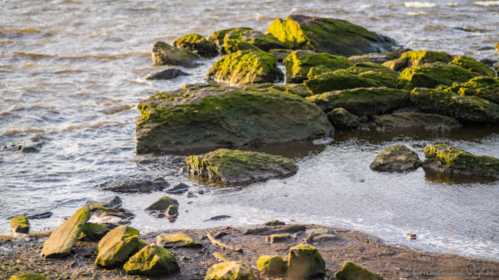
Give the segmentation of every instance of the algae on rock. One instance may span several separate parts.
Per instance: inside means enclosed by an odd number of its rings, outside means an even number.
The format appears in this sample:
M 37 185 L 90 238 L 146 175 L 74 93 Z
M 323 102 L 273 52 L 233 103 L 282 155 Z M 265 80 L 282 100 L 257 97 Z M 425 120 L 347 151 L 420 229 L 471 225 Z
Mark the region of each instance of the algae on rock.
M 128 226 L 119 226 L 108 232 L 103 238 L 102 238 L 98 244 L 97 250 L 96 265 L 103 267 L 109 267 L 111 268 L 119 266 L 128 260 L 128 258 L 137 252 L 140 248 L 142 244 L 139 239 L 140 232 L 136 229 Z
M 256 264 L 258 271 L 259 271 L 265 275 L 271 277 L 284 277 L 287 271 L 287 264 L 283 257 L 279 256 L 270 256 L 264 255 L 266 256 L 260 256 L 257 261 L 257 266 Z
M 447 86 L 451 86 L 455 82 L 466 82 L 477 75 L 459 66 L 451 64 L 445 64 L 437 62 L 437 63 L 414 66 L 407 68 L 400 73 L 400 79 L 408 82 L 410 86 L 415 87 L 435 88 L 440 85 Z
M 187 67 L 194 67 L 198 65 L 196 62 L 197 56 L 186 49 L 176 48 L 164 42 L 159 41 L 154 44 L 152 52 L 152 60 L 154 65 L 177 65 Z
M 230 30 L 226 33 L 223 39 L 223 53 L 227 54 L 235 52 L 242 50 L 258 50 L 269 51 L 272 49 L 280 49 L 284 47 L 283 45 L 272 36 L 252 29 L 244 28 L 238 28 Z
M 347 68 L 352 65 L 346 57 L 334 55 L 327 53 L 320 53 L 304 50 L 300 50 L 289 53 L 288 56 L 282 61 L 286 67 L 286 79 L 288 83 L 300 83 L 307 79 L 307 76 L 311 68 L 319 66 L 330 71 Z
M 154 245 L 148 245 L 129 258 L 123 267 L 124 271 L 128 274 L 134 275 L 153 276 L 166 276 L 174 274 L 180 271 L 180 269 L 175 256 L 172 252 L 167 249 Z
M 492 77 L 480 76 L 474 78 L 470 80 L 465 83 L 453 85 L 449 90 L 457 93 L 462 96 L 476 96 L 488 100 L 497 104 L 499 104 L 499 77 Z
M 28 217 L 25 215 L 19 215 L 12 217 L 10 220 L 10 226 L 13 233 L 15 234 L 17 233 L 28 234 L 30 229 L 30 225 Z
M 302 280 L 305 279 L 315 279 L 318 277 L 322 277 L 326 274 L 325 263 L 321 255 L 317 249 L 313 246 L 308 244 L 302 243 L 290 248 L 288 254 L 288 270 L 287 277 L 290 279 Z
M 339 271 L 335 274 L 335 278 L 338 280 L 383 280 L 383 278 L 375 273 L 371 272 L 365 268 L 352 262 L 346 262 L 342 267 L 340 271 Z
M 402 53 L 398 59 L 391 60 L 384 63 L 385 66 L 393 70 L 397 71 L 401 71 L 409 67 L 438 62 L 447 63 L 451 61 L 452 57 L 448 54 L 444 52 L 437 51 L 421 50 L 413 50 Z
M 181 36 L 174 41 L 173 45 L 177 48 L 185 49 L 200 56 L 209 58 L 217 56 L 218 54 L 217 46 L 211 41 L 199 34 L 195 33 L 192 33 Z
M 250 266 L 245 264 L 233 261 L 224 261 L 226 262 L 219 263 L 214 265 L 209 268 L 204 279 L 205 280 L 253 280 L 257 279 L 254 274 Z

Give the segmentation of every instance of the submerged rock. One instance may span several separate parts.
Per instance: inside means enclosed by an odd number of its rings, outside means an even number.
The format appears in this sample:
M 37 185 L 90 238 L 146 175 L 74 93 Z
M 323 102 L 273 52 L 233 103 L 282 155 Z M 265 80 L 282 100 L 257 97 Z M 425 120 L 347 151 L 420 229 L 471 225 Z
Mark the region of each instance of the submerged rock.
M 382 88 L 362 88 L 346 90 L 333 91 L 307 97 L 307 100 L 316 104 L 324 110 L 329 111 L 338 108 L 343 108 L 356 115 L 361 116 L 367 116 L 385 113 L 407 106 L 409 103 L 409 92 L 405 90 L 385 88 L 381 87 Z
M 175 68 L 168 68 L 170 69 L 162 70 L 162 71 L 151 74 L 145 77 L 146 80 L 168 80 L 176 78 L 180 76 L 185 76 L 189 75 L 189 74 L 179 69 Z
M 415 88 L 411 93 L 411 101 L 416 107 L 425 112 L 441 114 L 452 117 L 464 122 L 493 123 L 497 123 L 499 120 L 499 105 L 496 104 L 475 96 L 460 96 L 451 92 L 433 89 Z
M 354 55 L 391 50 L 397 46 L 394 40 L 385 36 L 377 34 L 368 30 L 363 27 L 353 24 L 347 21 L 338 19 L 314 17 L 301 15 L 290 15 L 283 20 L 279 18 L 275 19 L 269 26 L 267 31 L 288 47 L 294 49 L 306 49 L 350 56 Z
M 477 96 L 481 98 L 486 99 L 492 102 L 499 104 L 499 78 L 495 77 L 488 77 L 480 76 L 472 79 L 462 84 L 457 84 L 452 86 L 450 90 L 457 93 L 462 96 Z
M 175 255 L 167 249 L 154 245 L 147 245 L 134 255 L 124 264 L 123 269 L 127 274 L 149 276 L 166 276 L 174 274 L 180 271 Z
M 187 169 L 190 174 L 208 182 L 225 185 L 245 185 L 256 182 L 265 181 L 272 178 L 280 178 L 292 176 L 297 172 L 298 168 L 294 161 L 285 157 L 255 152 L 237 150 L 219 149 L 206 154 L 190 156 L 186 158 Z
M 338 280 L 382 280 L 384 279 L 380 276 L 376 274 L 371 272 L 363 267 L 356 264 L 352 262 L 347 262 L 342 266 L 341 270 L 336 273 L 335 278 Z
M 443 63 L 447 63 L 451 61 L 452 57 L 448 54 L 444 52 L 437 51 L 421 50 L 413 50 L 402 53 L 398 59 L 391 60 L 384 63 L 385 66 L 393 70 L 397 71 L 401 71 L 408 67 L 417 66 L 425 64 L 439 62 Z
M 50 234 L 49 238 L 44 242 L 42 250 L 42 256 L 49 258 L 50 257 L 59 257 L 68 255 L 71 251 L 72 248 L 80 236 L 81 232 L 81 226 L 85 224 L 90 218 L 91 212 L 88 207 L 82 207 L 75 212 L 72 216 Z
M 238 28 L 228 31 L 225 35 L 223 41 L 223 52 L 226 54 L 244 50 L 258 50 L 269 51 L 272 49 L 279 49 L 284 47 L 281 43 L 272 36 L 263 33 L 252 29 L 244 28 Z
M 146 211 L 147 212 L 153 216 L 160 218 L 165 216 L 165 212 L 169 207 L 173 205 L 178 207 L 179 205 L 178 201 L 168 196 L 164 196 L 149 206 L 145 209 Z
M 146 177 L 142 178 L 137 178 L 131 177 L 121 179 L 119 178 L 106 182 L 98 186 L 101 190 L 114 192 L 117 193 L 147 193 L 163 191 L 169 184 L 166 180 L 160 177 L 156 178 L 150 178 Z
M 394 145 L 386 148 L 376 156 L 370 167 L 373 170 L 383 172 L 405 172 L 415 170 L 422 164 L 416 152 L 413 151 L 404 145 Z
M 30 225 L 28 217 L 25 215 L 19 215 L 10 219 L 10 225 L 12 233 L 15 234 L 19 233 L 24 234 L 28 234 L 30 229 Z
M 327 114 L 328 118 L 336 129 L 352 129 L 357 128 L 360 124 L 360 118 L 357 116 L 351 113 L 345 109 L 340 107 L 341 108 L 336 108 L 331 111 Z
M 136 133 L 137 139 L 137 154 L 162 152 L 184 154 L 193 151 L 205 151 L 223 147 L 257 146 L 268 144 L 290 143 L 296 141 L 311 141 L 318 138 L 331 136 L 333 129 L 326 116 L 319 108 L 297 96 L 292 95 L 276 89 L 272 90 L 255 88 L 236 89 L 212 85 L 192 85 L 178 91 L 158 93 L 138 105 L 140 112 L 140 117 L 137 123 Z
M 417 112 L 396 112 L 396 113 L 373 116 L 373 123 L 377 129 L 386 132 L 413 131 L 448 131 L 457 129 L 463 127 L 456 119 L 446 116 L 436 114 Z
M 310 69 L 314 67 L 320 66 L 330 71 L 347 68 L 351 66 L 352 64 L 346 57 L 333 55 L 328 53 L 320 53 L 304 50 L 298 50 L 290 53 L 283 61 L 286 68 L 286 81 L 289 83 L 300 83 L 307 79 Z
M 197 248 L 202 246 L 202 244 L 195 242 L 193 238 L 187 234 L 183 232 L 178 232 L 176 233 L 164 233 L 157 236 L 156 237 L 156 244 L 159 246 L 169 248 L 177 248 L 181 247 L 192 248 Z
M 280 256 L 270 256 L 264 255 L 266 256 L 260 256 L 257 261 L 257 270 L 261 273 L 267 276 L 272 277 L 284 277 L 287 271 L 287 264 L 285 260 Z
M 205 280 L 253 280 L 257 279 L 253 273 L 252 269 L 247 265 L 242 263 L 231 261 L 228 261 L 220 263 L 214 265 L 209 268 L 204 279 Z
M 191 33 L 181 36 L 174 41 L 173 45 L 177 48 L 185 49 L 189 51 L 202 57 L 210 58 L 218 55 L 218 50 L 216 44 L 203 36 L 195 33 Z
M 431 64 L 426 64 L 407 68 L 400 73 L 400 79 L 408 82 L 413 87 L 417 87 L 434 88 L 440 85 L 451 86 L 455 82 L 466 82 L 477 75 L 459 66 L 451 64 L 435 63 Z
M 277 66 L 277 59 L 269 53 L 258 50 L 247 50 L 245 51 L 239 51 L 226 55 L 222 57 L 212 65 L 208 73 L 208 79 L 227 84 L 231 86 L 239 86 L 256 83 L 271 83 L 277 81 L 282 80 L 283 75 Z
M 139 231 L 134 228 L 126 226 L 118 226 L 109 232 L 102 238 L 98 244 L 97 251 L 98 252 L 95 263 L 99 266 L 111 268 L 116 267 L 124 263 L 128 258 L 134 254 L 140 249 L 141 243 L 139 240 Z
M 476 155 L 455 147 L 444 144 L 435 144 L 433 145 L 428 145 L 424 148 L 424 152 L 427 159 L 423 166 L 426 172 L 445 175 L 451 177 L 472 177 L 494 179 L 499 179 L 499 159 L 493 157 Z
M 313 279 L 324 276 L 326 272 L 325 263 L 322 257 L 319 252 L 314 246 L 307 244 L 299 244 L 289 249 L 288 258 L 288 275 L 287 275 L 289 279 L 302 279 Z
M 20 272 L 10 277 L 9 280 L 49 280 L 43 275 L 38 273 L 26 272 Z
M 188 50 L 176 48 L 164 42 L 159 41 L 155 43 L 153 47 L 152 54 L 152 60 L 154 65 L 175 65 L 187 67 L 194 67 L 198 65 L 195 61 L 199 58 Z

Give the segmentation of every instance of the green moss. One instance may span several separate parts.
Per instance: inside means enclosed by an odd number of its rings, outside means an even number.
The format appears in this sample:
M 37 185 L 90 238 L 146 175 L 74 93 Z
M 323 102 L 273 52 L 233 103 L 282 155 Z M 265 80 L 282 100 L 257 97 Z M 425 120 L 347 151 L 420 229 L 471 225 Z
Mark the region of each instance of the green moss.
M 189 51 L 185 49 L 181 49 L 173 47 L 168 44 L 164 42 L 156 42 L 153 47 L 152 54 L 152 60 L 154 65 L 178 65 L 186 67 L 193 67 L 197 65 L 195 61 L 198 57 Z
M 459 94 L 462 96 L 477 96 L 499 104 L 499 78 L 489 77 L 479 76 L 481 77 L 476 77 L 463 84 L 455 84 L 450 90 Z
M 353 74 L 346 70 L 339 70 L 332 72 L 327 72 L 323 74 L 317 76 L 313 79 L 308 80 L 304 82 L 305 86 L 314 94 L 318 94 L 330 91 L 339 90 L 359 88 L 370 87 L 378 87 L 382 86 L 380 82 L 372 79 L 361 77 L 359 75 Z
M 167 249 L 153 245 L 148 245 L 140 250 L 139 252 L 134 255 L 124 264 L 123 268 L 126 273 L 133 275 L 156 276 L 167 276 L 179 272 L 179 267 L 175 255 Z
M 319 66 L 322 68 L 326 68 L 330 71 L 338 70 L 339 69 L 347 68 L 352 65 L 346 57 L 333 55 L 326 53 L 319 53 L 311 51 L 305 51 L 301 50 L 291 52 L 283 61 L 286 67 L 286 72 L 287 82 L 300 83 L 306 79 L 307 79 L 307 75 L 312 67 Z
M 437 63 L 415 66 L 408 68 L 401 72 L 400 77 L 401 80 L 405 80 L 413 87 L 419 87 L 434 88 L 440 85 L 450 86 L 455 82 L 465 82 L 476 76 L 476 75 L 467 70 L 456 65 L 439 63 Z
M 242 50 L 259 50 L 268 51 L 272 49 L 279 49 L 284 47 L 281 43 L 271 36 L 255 30 L 249 29 L 243 28 L 245 29 L 235 29 L 230 31 L 225 34 L 223 41 L 223 49 L 224 53 L 231 53 Z
M 98 244 L 97 251 L 98 253 L 95 261 L 96 265 L 103 267 L 115 267 L 124 263 L 129 257 L 137 252 L 141 245 L 139 238 L 140 232 L 134 228 L 126 226 L 119 226 L 109 232 L 102 238 Z
M 289 249 L 288 258 L 288 277 L 292 279 L 314 279 L 325 275 L 325 263 L 322 257 L 317 249 L 313 246 L 308 244 L 303 243 L 292 247 Z
M 324 111 L 329 111 L 335 108 L 343 108 L 356 115 L 362 116 L 380 114 L 388 112 L 409 105 L 409 92 L 401 89 L 392 89 L 380 87 L 381 88 L 360 88 L 348 90 L 344 90 L 329 92 L 308 97 L 306 99 L 321 107 Z
M 49 280 L 45 276 L 41 274 L 28 272 L 23 272 L 25 273 L 18 273 L 10 277 L 9 280 Z
M 214 265 L 209 268 L 204 279 L 207 280 L 255 280 L 256 278 L 252 271 L 250 267 L 244 264 L 236 262 L 230 261 L 219 263 Z
M 254 29 L 247 27 L 238 27 L 236 28 L 231 28 L 219 30 L 214 32 L 209 36 L 208 40 L 212 42 L 218 47 L 219 51 L 223 52 L 223 48 L 225 36 L 229 33 L 233 31 L 238 32 L 246 31 L 250 31 Z
M 264 274 L 271 277 L 281 277 L 285 275 L 287 270 L 287 264 L 285 260 L 281 257 L 279 256 L 260 256 L 257 261 L 257 270 Z
M 249 51 L 240 51 L 224 56 L 214 63 L 210 69 L 208 75 L 209 79 L 228 84 L 234 86 L 238 86 L 256 83 L 274 82 L 278 80 L 282 79 L 282 74 L 278 68 L 276 58 L 269 53 L 257 50 L 251 50 Z
M 457 65 L 474 73 L 485 76 L 494 77 L 495 75 L 494 71 L 487 66 L 487 65 L 476 60 L 470 57 L 464 56 L 455 56 L 450 63 L 453 64 Z
M 186 49 L 200 56 L 204 57 L 208 57 L 208 58 L 217 56 L 218 52 L 217 47 L 214 42 L 210 41 L 202 35 L 195 33 L 190 33 L 180 37 L 175 40 L 173 45 L 178 48 Z
M 356 264 L 352 262 L 346 262 L 342 267 L 340 271 L 337 272 L 335 276 L 337 280 L 381 280 L 384 279 L 380 276 L 376 274 L 369 271 L 361 266 Z
M 447 63 L 451 61 L 452 57 L 448 54 L 444 52 L 433 51 L 423 50 L 418 50 L 414 51 L 409 51 L 402 53 L 400 57 L 397 59 L 385 62 L 384 65 L 389 68 L 396 71 L 400 71 L 408 67 L 417 66 L 436 62 Z
M 30 227 L 30 225 L 28 217 L 25 215 L 19 215 L 10 219 L 10 225 L 13 233 L 22 233 L 26 234 L 29 233 Z

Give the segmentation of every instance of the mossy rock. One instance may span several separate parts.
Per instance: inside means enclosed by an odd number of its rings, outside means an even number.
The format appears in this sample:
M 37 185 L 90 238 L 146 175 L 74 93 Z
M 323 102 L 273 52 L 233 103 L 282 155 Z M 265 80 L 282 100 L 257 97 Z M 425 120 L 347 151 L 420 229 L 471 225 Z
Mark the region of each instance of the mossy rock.
M 457 93 L 462 96 L 477 96 L 481 98 L 486 99 L 492 102 L 499 104 L 499 78 L 495 77 L 490 77 L 480 76 L 472 79 L 462 84 L 456 84 L 451 87 L 450 90 Z
M 108 232 L 99 242 L 97 249 L 97 257 L 95 262 L 98 266 L 110 268 L 113 268 L 121 265 L 128 260 L 128 258 L 137 252 L 143 244 L 139 239 L 140 232 L 136 229 L 128 226 L 119 226 Z
M 447 63 L 451 61 L 452 56 L 444 52 L 437 51 L 421 50 L 415 50 L 402 53 L 398 59 L 391 60 L 384 63 L 383 65 L 395 71 L 401 71 L 409 67 L 439 62 L 443 63 Z
M 443 175 L 451 177 L 465 177 L 468 179 L 476 177 L 480 178 L 499 179 L 499 159 L 489 156 L 476 155 L 458 148 L 444 144 L 429 144 L 424 149 L 424 153 L 427 159 L 423 166 L 426 172 L 443 174 Z
M 270 277 L 282 277 L 286 274 L 287 270 L 287 262 L 280 256 L 260 256 L 257 261 L 256 267 L 257 266 L 258 271 L 263 274 Z
M 11 276 L 9 279 L 10 280 L 48 280 L 48 278 L 41 274 L 28 272 L 22 272 Z
M 179 206 L 179 204 L 177 200 L 172 198 L 168 196 L 162 196 L 162 197 L 153 203 L 144 210 L 155 217 L 164 217 L 165 215 L 165 211 L 171 206 Z
M 347 262 L 342 266 L 341 270 L 336 273 L 335 278 L 338 280 L 383 280 L 383 278 L 375 273 L 371 272 L 363 267 L 352 262 Z
M 282 80 L 283 75 L 277 66 L 277 59 L 269 53 L 258 50 L 248 50 L 244 51 L 239 51 L 223 56 L 213 64 L 208 73 L 208 79 L 227 84 L 231 86 L 238 86 L 256 83 L 260 83 L 273 82 Z
M 343 108 L 352 113 L 358 116 L 366 116 L 382 114 L 407 106 L 409 103 L 409 92 L 401 89 L 394 89 L 380 87 L 376 88 L 360 88 L 348 90 L 333 91 L 307 97 L 307 100 L 316 104 L 325 111 L 329 111 L 338 108 Z
M 380 87 L 383 85 L 381 83 L 375 80 L 369 78 L 365 78 L 355 74 L 353 74 L 345 70 L 339 70 L 332 72 L 326 72 L 304 82 L 305 86 L 314 94 L 319 94 L 330 91 L 351 89 L 373 87 Z
M 310 141 L 318 138 L 331 136 L 333 129 L 326 116 L 319 108 L 300 97 L 286 93 L 278 88 L 270 89 L 266 87 L 259 88 L 247 87 L 243 89 L 231 88 L 215 85 L 192 85 L 173 92 L 158 93 L 139 104 L 140 117 L 137 123 L 137 154 L 166 152 L 177 154 L 182 154 L 207 151 L 223 147 L 260 146 L 270 144 L 281 144 L 299 141 Z
M 476 96 L 461 96 L 451 92 L 437 89 L 432 89 L 416 88 L 411 93 L 411 101 L 416 107 L 425 112 L 439 114 L 449 116 L 457 119 L 463 122 L 490 123 L 497 123 L 499 120 L 499 105 Z
M 467 56 L 455 56 L 450 63 L 461 67 L 470 71 L 475 74 L 480 75 L 492 77 L 495 77 L 495 72 L 485 64 Z
M 270 35 L 268 35 L 256 30 L 244 28 L 229 30 L 225 35 L 223 41 L 223 53 L 231 53 L 244 50 L 258 50 L 269 51 L 272 49 L 279 49 L 284 47 L 280 42 Z
M 10 226 L 13 233 L 15 234 L 17 233 L 28 234 L 30 229 L 30 225 L 28 217 L 25 215 L 19 215 L 12 217 L 10 220 Z
M 292 51 L 283 61 L 286 68 L 286 79 L 288 83 L 300 83 L 307 79 L 307 75 L 312 67 L 319 66 L 330 71 L 347 68 L 352 65 L 346 57 L 334 55 L 327 53 L 320 53 L 304 50 Z
M 405 172 L 415 170 L 421 166 L 421 162 L 416 152 L 404 145 L 393 145 L 384 149 L 379 153 L 377 155 L 372 163 L 371 162 L 370 168 L 375 171 L 384 172 Z
M 463 126 L 454 118 L 437 114 L 417 112 L 396 112 L 398 113 L 386 114 L 377 116 L 373 116 L 373 123 L 378 130 L 385 132 L 399 132 L 404 131 L 409 132 L 432 131 L 438 131 L 445 132 L 461 128 Z
M 94 241 L 98 241 L 108 233 L 112 228 L 113 227 L 107 224 L 89 223 L 87 223 L 81 226 L 81 234 L 79 239 L 81 240 Z
M 152 52 L 152 60 L 154 65 L 175 65 L 187 67 L 194 67 L 198 65 L 196 61 L 199 57 L 185 49 L 176 48 L 164 42 L 159 41 L 154 44 Z
M 294 49 L 305 49 L 349 56 L 354 55 L 384 51 L 393 49 L 396 45 L 395 41 L 385 36 L 377 34 L 357 25 L 344 20 L 329 18 L 324 18 L 299 15 L 290 15 L 284 19 L 276 18 L 268 27 L 267 32 L 272 35 L 289 48 Z
M 336 108 L 332 110 L 327 114 L 328 118 L 335 128 L 344 130 L 357 128 L 360 124 L 360 118 L 354 114 L 350 113 L 349 111 L 345 109 L 340 107 L 341 108 Z
M 174 274 L 180 271 L 180 269 L 175 256 L 172 252 L 167 249 L 154 245 L 147 245 L 134 255 L 124 264 L 123 269 L 127 274 L 149 276 L 166 276 Z
M 294 161 L 285 157 L 256 152 L 226 149 L 219 149 L 202 155 L 196 155 L 188 156 L 185 161 L 190 175 L 210 183 L 225 185 L 245 185 L 256 182 L 265 181 L 272 178 L 282 178 L 292 176 L 297 172 L 298 168 Z
M 288 255 L 288 273 L 287 275 L 289 279 L 315 279 L 318 277 L 323 277 L 326 272 L 325 267 L 325 263 L 322 257 L 319 252 L 314 246 L 307 244 L 303 243 L 290 248 Z
M 414 66 L 407 68 L 400 73 L 400 79 L 408 82 L 411 87 L 417 87 L 434 88 L 441 85 L 450 86 L 455 82 L 465 82 L 471 79 L 477 75 L 459 66 L 451 64 L 445 64 L 436 62 L 437 63 Z
M 234 31 L 235 32 L 252 31 L 253 29 L 249 27 L 236 27 L 234 28 L 229 28 L 216 31 L 211 34 L 208 38 L 209 41 L 213 42 L 221 53 L 224 53 L 224 44 L 225 36 L 229 33 Z
M 204 279 L 207 280 L 253 280 L 257 279 L 254 274 L 251 268 L 247 265 L 242 263 L 231 261 L 228 261 L 220 263 L 214 265 L 209 268 Z
M 89 207 L 82 207 L 75 212 L 72 216 L 50 234 L 49 238 L 44 242 L 42 250 L 42 256 L 47 257 L 60 257 L 68 255 L 80 236 L 81 232 L 81 227 L 90 219 L 91 213 Z
M 218 55 L 218 50 L 216 44 L 205 37 L 199 34 L 195 33 L 192 33 L 181 36 L 174 41 L 173 45 L 177 48 L 185 49 L 191 52 L 200 56 L 209 58 L 214 57 Z
M 178 232 L 176 233 L 164 233 L 157 236 L 156 237 L 156 244 L 159 246 L 169 248 L 176 248 L 180 247 L 191 248 L 197 248 L 202 247 L 202 243 L 195 242 L 193 238 L 187 234 L 183 232 Z

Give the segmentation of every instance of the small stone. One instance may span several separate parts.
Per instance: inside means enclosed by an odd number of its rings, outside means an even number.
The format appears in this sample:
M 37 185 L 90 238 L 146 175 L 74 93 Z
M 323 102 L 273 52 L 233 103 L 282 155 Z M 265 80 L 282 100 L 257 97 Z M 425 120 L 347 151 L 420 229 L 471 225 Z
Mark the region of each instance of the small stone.
M 406 146 L 404 145 L 394 145 L 384 149 L 381 153 L 379 153 L 371 164 L 370 167 L 372 170 L 384 172 L 405 172 L 414 170 L 421 166 L 421 162 L 417 154 Z
M 280 256 L 260 256 L 257 261 L 257 269 L 263 274 L 267 276 L 274 277 L 281 277 L 285 275 L 287 271 L 287 264 L 285 260 Z
M 215 221 L 219 221 L 232 218 L 231 216 L 227 215 L 219 215 L 211 217 L 210 218 L 203 221 L 204 222 Z
M 202 246 L 201 244 L 194 241 L 192 237 L 187 234 L 183 232 L 179 232 L 175 233 L 167 233 L 161 234 L 156 237 L 156 244 L 159 246 L 169 248 L 187 247 L 188 248 L 197 248 Z
M 30 225 L 28 217 L 25 215 L 19 215 L 10 219 L 10 223 L 11 229 L 13 234 L 17 234 L 19 233 L 24 234 L 28 234 L 30 229 Z
M 338 280 L 382 280 L 384 279 L 380 276 L 376 274 L 371 272 L 364 268 L 352 262 L 348 262 L 343 265 L 343 266 L 341 270 L 336 273 L 335 278 Z
M 145 77 L 146 80 L 170 80 L 176 78 L 180 76 L 188 76 L 189 74 L 179 69 L 175 68 L 168 68 L 170 69 L 162 70 L 162 71 L 150 74 Z
M 292 238 L 291 234 L 287 233 L 282 233 L 280 234 L 273 234 L 269 236 L 266 237 L 266 241 L 271 244 L 285 242 L 289 241 Z

